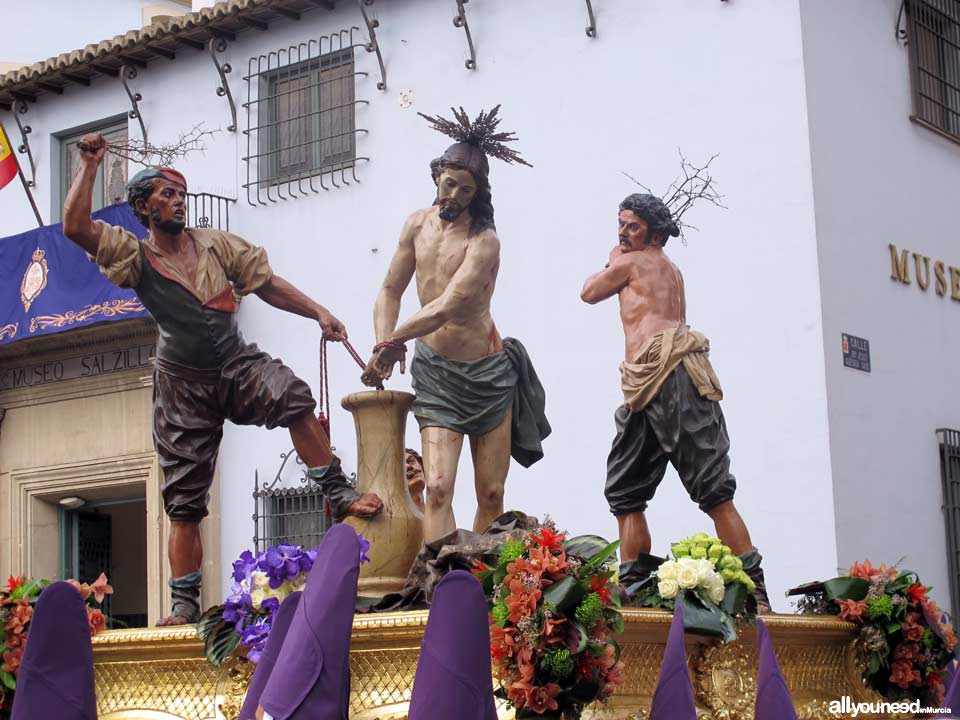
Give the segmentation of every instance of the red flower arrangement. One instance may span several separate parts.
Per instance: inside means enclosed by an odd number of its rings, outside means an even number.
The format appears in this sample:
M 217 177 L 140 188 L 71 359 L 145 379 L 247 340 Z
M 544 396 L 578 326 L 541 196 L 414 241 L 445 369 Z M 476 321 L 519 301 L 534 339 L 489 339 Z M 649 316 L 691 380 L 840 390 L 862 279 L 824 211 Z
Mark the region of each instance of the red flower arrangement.
M 17 677 L 32 618 L 34 605 L 43 588 L 50 584 L 50 580 L 32 580 L 22 577 L 9 576 L 6 587 L 0 590 L 0 677 L 0 718 L 5 718 L 11 710 Z M 106 619 L 101 610 L 94 606 L 101 604 L 106 596 L 113 593 L 113 588 L 109 585 L 105 574 L 101 573 L 100 577 L 91 585 L 73 580 L 67 580 L 80 592 L 87 604 L 87 613 L 91 637 L 106 628 Z
M 519 533 L 476 563 L 474 573 L 483 584 L 490 611 L 491 654 L 494 665 L 494 676 L 499 685 L 496 694 L 515 707 L 517 719 L 538 717 L 579 718 L 585 706 L 595 701 L 606 702 L 623 680 L 619 649 L 612 636 L 623 630 L 619 590 L 614 578 L 613 556 L 619 543 L 608 543 L 591 535 L 567 540 L 549 520 L 538 531 Z
M 805 596 L 799 602 L 800 611 L 824 614 L 838 614 L 840 618 L 861 626 L 858 649 L 866 665 L 865 677 L 870 686 L 890 700 L 919 700 L 926 706 L 942 706 L 945 690 L 943 669 L 951 659 L 957 640 L 952 626 L 928 594 L 929 588 L 921 583 L 914 572 L 898 570 L 883 564 L 876 568 L 868 561 L 853 563 L 846 576 L 800 588 Z

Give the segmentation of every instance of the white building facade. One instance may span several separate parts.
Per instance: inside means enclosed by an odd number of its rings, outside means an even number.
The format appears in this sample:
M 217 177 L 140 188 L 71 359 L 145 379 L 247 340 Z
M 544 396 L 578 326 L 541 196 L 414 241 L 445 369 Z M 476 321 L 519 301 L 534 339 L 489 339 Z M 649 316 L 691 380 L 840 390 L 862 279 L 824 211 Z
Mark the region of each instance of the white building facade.
M 937 428 L 960 428 L 958 378 L 960 290 L 919 289 L 910 257 L 911 284 L 891 279 L 891 245 L 945 264 L 960 268 L 960 250 L 951 239 L 960 211 L 953 197 L 960 178 L 960 144 L 912 121 L 910 51 L 896 35 L 899 0 L 852 0 L 839 7 L 825 0 L 592 0 L 398 0 L 370 3 L 249 0 L 216 5 L 146 44 L 177 51 L 139 63 L 128 87 L 140 96 L 137 120 L 120 78 L 103 72 L 87 84 L 66 82 L 61 94 L 19 81 L 36 173 L 32 191 L 46 223 L 58 221 L 68 169 L 64 141 L 87 129 L 124 127 L 130 136 L 165 144 L 199 124 L 219 131 L 177 165 L 195 191 L 229 197 L 230 230 L 267 248 L 274 270 L 339 315 L 364 356 L 374 344 L 372 307 L 405 218 L 434 199 L 428 164 L 449 144 L 416 114 L 501 107 L 503 122 L 534 169 L 491 162 L 491 183 L 503 258 L 492 310 L 500 332 L 525 342 L 547 391 L 547 412 L 554 429 L 541 462 L 526 470 L 514 464 L 507 482 L 506 507 L 552 517 L 571 532 L 617 536 L 603 496 L 605 461 L 613 435 L 623 343 L 615 299 L 591 308 L 578 299 L 584 278 L 602 268 L 615 241 L 617 204 L 636 187 L 624 172 L 659 190 L 679 171 L 678 148 L 694 162 L 718 155 L 711 166 L 728 209 L 702 205 L 691 211 L 687 245 L 673 239 L 666 251 L 685 273 L 689 322 L 711 339 L 711 359 L 723 385 L 739 507 L 762 554 L 775 610 L 787 611 L 786 588 L 831 575 L 854 560 L 906 561 L 948 606 L 951 600 Z M 27 527 L 32 506 L 15 501 L 24 462 L 42 479 L 46 466 L 67 467 L 72 458 L 22 452 L 37 403 L 61 404 L 102 424 L 88 459 L 117 458 L 109 434 L 123 435 L 124 455 L 149 458 L 149 377 L 142 369 L 100 393 L 110 404 L 90 412 L 64 379 L 55 399 L 38 400 L 39 389 L 0 390 L 0 511 L 12 530 L 0 537 L 0 573 L 33 572 Z M 291 445 L 285 432 L 227 425 L 221 451 L 209 571 L 226 580 L 228 563 L 252 543 L 254 474 L 271 479 Z M 244 335 L 287 363 L 317 390 L 319 327 L 250 297 L 239 311 Z M 648 512 L 656 552 L 666 553 L 670 541 L 710 527 L 670 469 Z M 360 388 L 359 371 L 344 351 L 331 348 L 332 436 L 347 469 L 355 467 L 354 422 L 335 400 Z M 20 187 L 0 190 L 0 236 L 14 235 L 36 225 Z M 470 526 L 474 505 L 470 454 L 463 453 L 454 504 L 459 526 Z M 841 333 L 870 340 L 870 372 L 843 367 Z M 100 66 L 140 57 L 135 44 L 107 49 Z M 314 112 L 322 119 L 282 131 L 283 118 Z M 15 146 L 19 139 L 13 103 L 0 116 Z M 35 362 L 12 344 L 0 367 Z M 237 128 L 217 69 L 226 62 Z M 373 20 L 384 76 L 360 9 Z M 61 353 L 51 335 L 37 351 L 47 358 Z M 102 413 L 131 413 L 122 432 Z M 223 42 L 214 62 L 201 35 Z M 288 464 L 281 482 L 295 487 L 298 471 Z M 409 390 L 408 376 L 394 376 L 387 387 Z M 162 567 L 162 547 L 152 544 L 150 563 Z M 411 288 L 400 316 L 417 309 Z M 406 442 L 420 447 L 411 417 Z M 156 534 L 159 508 L 146 502 Z M 10 77 L 0 77 L 0 102 Z M 64 52 L 77 45 L 64 35 Z

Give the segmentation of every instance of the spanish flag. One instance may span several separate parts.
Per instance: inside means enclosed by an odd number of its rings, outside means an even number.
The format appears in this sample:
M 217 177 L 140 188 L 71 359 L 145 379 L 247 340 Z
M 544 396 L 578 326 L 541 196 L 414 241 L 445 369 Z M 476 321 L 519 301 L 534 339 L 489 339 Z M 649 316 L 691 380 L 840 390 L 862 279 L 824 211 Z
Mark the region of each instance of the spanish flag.
M 0 190 L 12 181 L 18 175 L 18 165 L 10 142 L 2 126 L 0 126 Z

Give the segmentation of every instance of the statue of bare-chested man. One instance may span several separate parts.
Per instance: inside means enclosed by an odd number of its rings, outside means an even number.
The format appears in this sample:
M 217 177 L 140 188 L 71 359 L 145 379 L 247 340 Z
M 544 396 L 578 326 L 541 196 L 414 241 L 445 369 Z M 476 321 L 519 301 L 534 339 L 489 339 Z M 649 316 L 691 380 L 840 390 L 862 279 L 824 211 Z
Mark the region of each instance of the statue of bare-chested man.
M 545 394 L 522 344 L 511 338 L 501 338 L 489 309 L 500 265 L 500 242 L 494 225 L 487 155 L 528 164 L 501 143 L 513 139 L 509 133 L 495 134 L 497 109 L 470 122 L 461 108 L 457 123 L 425 116 L 436 128 L 458 141 L 430 165 L 438 193 L 432 207 L 414 212 L 407 220 L 375 306 L 374 318 L 377 347 L 363 375 L 363 383 L 375 387 L 390 377 L 395 363 L 405 370 L 405 342 L 417 339 L 411 370 L 415 400 L 412 408 L 420 427 L 426 486 L 424 537 L 428 542 L 457 529 L 451 502 L 464 435 L 469 436 L 474 465 L 477 508 L 473 529 L 480 532 L 503 512 L 503 492 L 511 455 L 526 467 L 543 457 L 541 442 L 551 431 L 544 414 Z M 421 310 L 397 326 L 402 296 L 415 273 Z
M 618 518 L 622 561 L 628 562 L 650 552 L 651 540 L 644 512 L 662 479 L 668 462 L 673 464 L 692 499 L 713 519 L 718 537 L 742 559 L 744 569 L 756 585 L 754 594 L 761 612 L 770 610 L 758 551 L 753 546 L 747 527 L 733 504 L 736 482 L 729 469 L 729 439 L 719 401 L 722 397 L 721 387 L 708 359 L 709 343 L 706 337 L 687 328 L 683 275 L 662 249 L 669 237 L 679 235 L 679 227 L 660 198 L 649 194 L 633 194 L 620 203 L 618 245 L 611 251 L 607 268 L 587 278 L 580 297 L 591 305 L 618 294 L 627 354 L 620 370 L 625 402 L 615 413 L 617 433 L 608 460 L 605 494 L 612 513 Z

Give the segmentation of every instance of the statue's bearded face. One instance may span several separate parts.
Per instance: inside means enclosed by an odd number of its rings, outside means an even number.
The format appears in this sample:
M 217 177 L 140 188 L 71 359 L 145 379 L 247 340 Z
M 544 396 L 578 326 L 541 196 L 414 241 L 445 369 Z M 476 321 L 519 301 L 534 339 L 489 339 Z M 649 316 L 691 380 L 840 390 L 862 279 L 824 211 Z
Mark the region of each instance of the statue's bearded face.
M 186 225 L 186 189 L 181 185 L 164 178 L 158 178 L 153 181 L 154 187 L 153 192 L 147 200 L 137 200 L 137 210 L 148 217 L 151 225 L 167 233 L 177 234 L 183 231 Z
M 623 210 L 619 212 L 618 223 L 618 233 L 620 248 L 625 252 L 640 250 L 647 244 L 648 228 L 647 222 L 630 210 Z
M 441 171 L 437 181 L 438 192 L 437 197 L 440 218 L 447 221 L 453 221 L 465 210 L 469 207 L 477 191 L 477 185 L 473 175 L 469 171 L 446 166 Z

